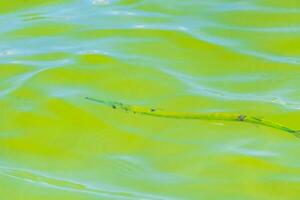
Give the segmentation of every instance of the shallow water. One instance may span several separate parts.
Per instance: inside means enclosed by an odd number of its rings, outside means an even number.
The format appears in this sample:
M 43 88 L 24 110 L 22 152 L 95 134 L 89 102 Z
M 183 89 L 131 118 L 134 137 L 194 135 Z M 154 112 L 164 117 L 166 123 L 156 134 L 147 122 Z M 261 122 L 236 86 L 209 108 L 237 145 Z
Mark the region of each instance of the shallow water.
M 156 107 L 172 111 L 199 112 L 227 112 L 249 114 L 278 122 L 292 128 L 300 129 L 300 21 L 300 1 L 255 0 L 247 1 L 219 0 L 212 1 L 138 0 L 60 0 L 49 1 L 33 0 L 1 0 L 0 5 L 0 157 L 0 197 L 9 200 L 48 200 L 137 199 L 153 200 L 202 199 L 297 199 L 300 194 L 300 162 L 299 155 L 300 139 L 276 129 L 249 124 L 232 122 L 166 119 L 120 112 L 86 100 L 85 96 L 137 105 Z

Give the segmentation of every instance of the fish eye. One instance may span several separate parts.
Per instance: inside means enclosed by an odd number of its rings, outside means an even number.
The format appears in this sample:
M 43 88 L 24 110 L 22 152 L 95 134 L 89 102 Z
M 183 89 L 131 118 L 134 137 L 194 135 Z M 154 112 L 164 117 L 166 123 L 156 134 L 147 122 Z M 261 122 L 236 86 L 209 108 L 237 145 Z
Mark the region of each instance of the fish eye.
M 116 106 L 114 105 L 111 106 L 113 107 L 111 108 L 116 109 Z
M 153 112 L 156 110 L 153 108 L 152 107 L 150 111 Z
M 239 115 L 238 119 L 241 121 L 244 121 L 246 117 L 246 115 Z

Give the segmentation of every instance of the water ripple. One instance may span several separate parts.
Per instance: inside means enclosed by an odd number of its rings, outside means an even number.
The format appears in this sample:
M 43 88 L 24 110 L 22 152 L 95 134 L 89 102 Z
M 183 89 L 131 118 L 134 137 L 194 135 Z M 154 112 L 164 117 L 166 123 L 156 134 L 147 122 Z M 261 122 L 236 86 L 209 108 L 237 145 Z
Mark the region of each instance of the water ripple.
M 47 176 L 40 173 L 35 172 L 31 171 L 18 169 L 6 168 L 0 167 L 0 173 L 4 175 L 24 181 L 26 181 L 46 187 L 51 187 L 56 188 L 62 190 L 72 190 L 70 191 L 89 193 L 95 194 L 101 197 L 111 198 L 126 199 L 130 200 L 131 199 L 147 199 L 152 200 L 173 199 L 166 197 L 161 197 L 154 195 L 146 194 L 142 194 L 134 192 L 122 191 L 114 191 L 112 190 L 95 188 L 82 183 L 74 182 L 76 181 L 65 180 Z

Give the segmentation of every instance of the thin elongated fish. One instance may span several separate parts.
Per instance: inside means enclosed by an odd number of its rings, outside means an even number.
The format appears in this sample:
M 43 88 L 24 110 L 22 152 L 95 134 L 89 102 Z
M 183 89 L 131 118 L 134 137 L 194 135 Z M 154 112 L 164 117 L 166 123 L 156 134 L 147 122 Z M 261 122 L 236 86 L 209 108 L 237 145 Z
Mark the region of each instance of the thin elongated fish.
M 269 127 L 281 130 L 290 133 L 294 134 L 296 137 L 300 137 L 300 130 L 295 130 L 275 122 L 270 121 L 256 117 L 242 114 L 228 113 L 199 113 L 181 112 L 177 112 L 167 111 L 151 108 L 144 107 L 140 106 L 124 104 L 119 102 L 107 101 L 100 100 L 88 97 L 86 99 L 112 107 L 114 109 L 116 109 L 131 113 L 135 113 L 152 116 L 168 118 L 185 119 L 211 120 L 224 121 L 229 121 L 246 122 Z

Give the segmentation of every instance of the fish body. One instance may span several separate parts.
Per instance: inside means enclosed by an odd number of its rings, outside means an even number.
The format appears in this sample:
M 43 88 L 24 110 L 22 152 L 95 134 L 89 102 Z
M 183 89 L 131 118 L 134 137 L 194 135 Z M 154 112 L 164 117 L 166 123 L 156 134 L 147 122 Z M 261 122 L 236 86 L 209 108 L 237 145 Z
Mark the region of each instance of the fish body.
M 178 119 L 186 119 L 205 120 L 228 121 L 233 121 L 250 123 L 269 127 L 281 130 L 286 132 L 291 133 L 300 138 L 300 131 L 295 130 L 275 122 L 263 119 L 256 117 L 243 114 L 229 113 L 217 113 L 219 112 L 211 113 L 198 113 L 182 112 L 166 111 L 158 109 L 140 106 L 124 104 L 119 102 L 107 101 L 100 100 L 88 97 L 86 99 L 100 103 L 111 107 L 114 109 L 116 109 L 131 113 L 135 113 L 140 114 L 157 117 L 171 118 Z

